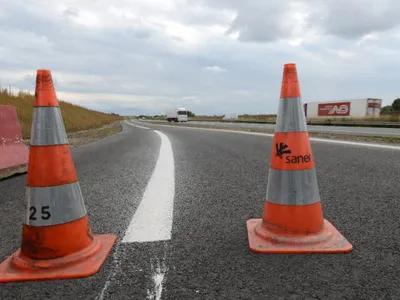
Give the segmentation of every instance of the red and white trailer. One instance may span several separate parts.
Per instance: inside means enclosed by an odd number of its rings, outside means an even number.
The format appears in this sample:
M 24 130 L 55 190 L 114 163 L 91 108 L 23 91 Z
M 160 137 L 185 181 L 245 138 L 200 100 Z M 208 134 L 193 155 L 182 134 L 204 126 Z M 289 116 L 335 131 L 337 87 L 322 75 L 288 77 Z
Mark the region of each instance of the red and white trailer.
M 363 118 L 370 117 L 372 118 L 381 116 L 381 109 L 382 99 L 372 98 L 364 98 L 362 99 L 355 99 L 334 101 L 324 102 L 310 102 L 304 104 L 304 108 L 305 114 L 308 119 L 328 119 L 332 118 L 336 119 L 349 118 Z

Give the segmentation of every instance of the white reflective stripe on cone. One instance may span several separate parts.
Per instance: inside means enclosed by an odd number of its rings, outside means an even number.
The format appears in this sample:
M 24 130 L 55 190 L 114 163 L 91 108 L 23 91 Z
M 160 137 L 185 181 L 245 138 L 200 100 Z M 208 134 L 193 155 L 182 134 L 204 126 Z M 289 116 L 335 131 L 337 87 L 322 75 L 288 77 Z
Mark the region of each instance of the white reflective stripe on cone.
M 68 140 L 60 109 L 59 107 L 34 107 L 34 113 L 32 126 L 31 133 L 31 140 L 30 145 L 35 146 L 60 145 L 64 144 L 68 144 Z
M 304 110 L 300 97 L 294 98 L 281 98 L 279 101 L 279 107 L 276 121 L 276 125 L 275 132 L 298 132 L 307 131 L 307 124 L 306 119 L 304 114 Z
M 297 170 L 293 171 L 269 169 L 269 173 L 267 186 L 266 201 L 277 204 L 294 206 L 309 205 L 320 201 L 320 197 L 315 168 L 307 170 Z
M 86 211 L 79 183 L 78 181 L 73 183 L 63 185 L 48 187 L 26 187 L 25 210 L 24 224 L 32 226 L 45 226 L 61 224 L 73 221 L 81 218 L 86 215 Z

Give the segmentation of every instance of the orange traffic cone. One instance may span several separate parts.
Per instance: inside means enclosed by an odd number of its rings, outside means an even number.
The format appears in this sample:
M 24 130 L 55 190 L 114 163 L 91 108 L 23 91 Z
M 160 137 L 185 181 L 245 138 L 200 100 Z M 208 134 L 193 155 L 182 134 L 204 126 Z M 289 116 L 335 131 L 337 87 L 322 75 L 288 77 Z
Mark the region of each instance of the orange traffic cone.
M 314 163 L 301 96 L 297 73 L 296 64 L 285 64 L 278 112 L 271 156 L 266 198 L 262 219 L 251 219 L 247 221 L 247 229 L 250 249 L 254 252 L 261 253 L 345 253 L 352 251 L 352 245 L 335 229 L 331 223 L 323 218 L 322 210 Z
M 116 241 L 116 235 L 92 235 L 85 206 L 73 161 L 61 113 L 53 84 L 51 72 L 47 70 L 37 70 L 33 124 L 32 124 L 27 181 L 27 192 L 25 204 L 25 218 L 23 223 L 21 248 L 3 262 L 0 266 L 0 282 L 74 278 L 85 277 L 95 274 L 101 267 Z

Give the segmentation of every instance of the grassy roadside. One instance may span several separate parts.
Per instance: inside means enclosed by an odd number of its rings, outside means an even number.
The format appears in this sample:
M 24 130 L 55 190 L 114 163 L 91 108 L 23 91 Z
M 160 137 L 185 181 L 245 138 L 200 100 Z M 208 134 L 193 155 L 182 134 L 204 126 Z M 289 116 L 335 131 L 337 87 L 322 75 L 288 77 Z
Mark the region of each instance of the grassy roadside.
M 359 136 L 342 134 L 311 132 L 308 134 L 312 137 L 341 140 L 351 141 L 368 142 L 374 143 L 389 144 L 400 145 L 400 137 L 393 137 L 371 136 Z M 221 126 L 215 125 L 192 124 L 188 123 L 167 123 L 159 121 L 146 121 L 152 124 L 174 126 L 183 127 L 181 126 L 188 127 L 199 128 L 214 129 L 234 131 L 252 132 L 267 133 L 273 134 L 274 130 L 261 129 L 257 128 L 229 128 Z
M 115 123 L 115 122 L 123 119 L 123 117 L 113 114 L 108 114 L 88 109 L 65 101 L 59 100 L 59 103 L 65 126 L 67 133 L 79 132 L 94 129 L 98 129 Z M 17 94 L 12 94 L 6 89 L 0 89 L 0 105 L 10 105 L 16 107 L 21 127 L 23 139 L 29 139 L 32 122 L 34 99 L 34 95 L 29 93 L 21 92 Z

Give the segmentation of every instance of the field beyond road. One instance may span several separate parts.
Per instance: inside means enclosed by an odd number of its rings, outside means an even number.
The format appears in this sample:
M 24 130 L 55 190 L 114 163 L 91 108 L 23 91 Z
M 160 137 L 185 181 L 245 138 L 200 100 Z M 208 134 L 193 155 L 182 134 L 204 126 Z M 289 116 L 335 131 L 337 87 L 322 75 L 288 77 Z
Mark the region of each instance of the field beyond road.
M 87 131 L 93 129 L 98 129 L 104 127 L 114 126 L 115 122 L 124 119 L 120 116 L 115 114 L 108 114 L 92 110 L 60 100 L 59 101 L 60 107 L 65 127 L 68 134 L 83 131 L 85 131 L 87 136 Z M 16 107 L 19 120 L 21 127 L 23 140 L 29 139 L 32 122 L 34 99 L 34 95 L 24 92 L 20 92 L 15 95 L 11 93 L 6 89 L 0 89 L 0 105 L 10 105 Z M 114 133 L 114 130 L 109 130 L 108 133 Z

